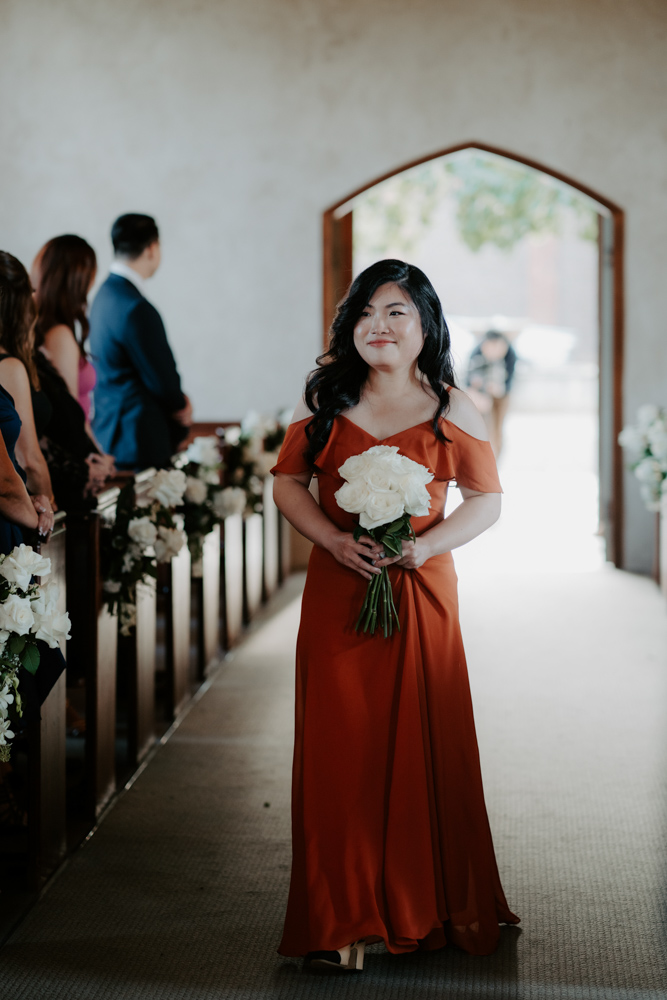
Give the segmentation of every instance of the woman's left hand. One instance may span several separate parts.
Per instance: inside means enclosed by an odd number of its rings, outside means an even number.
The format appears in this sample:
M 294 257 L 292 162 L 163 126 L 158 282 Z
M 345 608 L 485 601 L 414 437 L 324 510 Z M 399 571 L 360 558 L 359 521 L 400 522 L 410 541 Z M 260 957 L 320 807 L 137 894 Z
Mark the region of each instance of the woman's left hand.
M 425 539 L 419 537 L 414 541 L 402 541 L 402 555 L 382 559 L 375 562 L 376 566 L 381 568 L 388 565 L 396 564 L 404 568 L 413 570 L 421 567 L 431 555 L 428 545 Z
M 44 495 L 32 495 L 30 499 L 38 515 L 38 533 L 43 539 L 47 540 L 54 526 L 54 513 L 49 499 Z

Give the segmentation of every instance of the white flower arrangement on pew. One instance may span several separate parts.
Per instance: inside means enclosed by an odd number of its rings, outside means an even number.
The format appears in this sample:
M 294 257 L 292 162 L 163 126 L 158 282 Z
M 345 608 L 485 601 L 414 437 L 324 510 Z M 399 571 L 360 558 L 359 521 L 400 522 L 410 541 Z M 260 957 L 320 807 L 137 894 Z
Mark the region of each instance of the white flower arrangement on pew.
M 51 561 L 22 543 L 6 555 L 0 555 L 0 761 L 7 762 L 10 758 L 10 741 L 15 735 L 11 728 L 10 712 L 22 716 L 22 705 L 19 690 L 19 672 L 22 668 L 35 675 L 40 663 L 40 653 L 37 641 L 43 641 L 55 649 L 63 639 L 68 639 L 71 626 L 68 614 L 61 612 L 58 605 L 59 589 L 55 583 L 43 584 L 35 582 L 34 577 L 43 578 L 51 573 Z
M 188 540 L 185 532 L 177 526 L 174 517 L 175 509 L 181 505 L 187 486 L 187 476 L 180 469 L 163 469 L 155 473 L 146 491 L 137 499 L 135 495 L 135 484 L 131 480 L 119 493 L 114 521 L 103 526 L 101 541 L 102 570 L 106 602 L 111 612 L 118 611 L 121 635 L 130 636 L 136 623 L 136 587 L 139 582 L 146 582 L 157 575 L 157 563 L 167 562 L 179 553 Z
M 181 468 L 186 476 L 186 485 L 181 509 L 184 517 L 184 527 L 187 537 L 192 563 L 192 575 L 199 578 L 202 574 L 202 559 L 204 538 L 220 520 L 216 511 L 216 499 L 221 491 L 221 476 L 222 464 L 218 438 L 214 436 L 199 436 L 192 441 L 185 452 L 174 457 L 173 462 L 176 467 Z
M 222 465 L 219 438 L 212 436 L 196 437 L 183 454 L 175 456 L 173 463 L 186 474 L 186 487 L 181 510 L 184 516 L 184 525 L 192 560 L 192 575 L 199 578 L 202 573 L 203 538 L 217 525 L 231 515 L 244 513 L 247 501 L 246 493 L 242 488 L 233 486 L 222 487 L 221 480 Z
M 651 404 L 646 404 L 638 409 L 636 424 L 625 427 L 619 435 L 619 443 L 624 450 L 629 466 L 640 483 L 640 494 L 648 511 L 659 512 L 661 507 L 661 499 L 667 492 L 667 410 Z
M 400 453 L 397 446 L 377 445 L 358 455 L 352 456 L 337 470 L 346 483 L 334 494 L 337 504 L 345 511 L 359 515 L 359 522 L 354 532 L 355 541 L 366 534 L 384 546 L 385 557 L 401 556 L 403 540 L 416 540 L 411 521 L 411 516 L 425 516 L 430 508 L 430 495 L 426 487 L 435 477 L 430 470 Z M 354 630 L 372 634 L 380 627 L 385 638 L 392 636 L 394 623 L 400 632 L 400 626 L 387 567 L 382 567 L 381 573 L 374 575 L 368 584 L 364 601 Z
M 275 464 L 291 418 L 291 411 L 283 410 L 275 417 L 263 416 L 254 411 L 250 411 L 239 426 L 225 428 L 224 440 L 226 448 L 225 461 L 225 483 L 243 489 L 247 497 L 246 508 L 248 513 L 261 513 L 263 509 L 264 489 L 264 481 Z

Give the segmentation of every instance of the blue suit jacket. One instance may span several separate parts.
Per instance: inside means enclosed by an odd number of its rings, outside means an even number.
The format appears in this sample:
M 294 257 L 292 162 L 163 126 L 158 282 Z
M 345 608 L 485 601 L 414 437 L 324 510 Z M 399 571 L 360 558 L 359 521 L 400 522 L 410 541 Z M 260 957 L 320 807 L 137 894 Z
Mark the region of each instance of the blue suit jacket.
M 185 405 L 179 377 L 160 314 L 129 280 L 112 273 L 101 286 L 91 307 L 89 344 L 97 376 L 94 392 L 94 431 L 103 449 L 113 455 L 119 468 L 136 469 L 167 465 L 181 434 L 171 415 Z

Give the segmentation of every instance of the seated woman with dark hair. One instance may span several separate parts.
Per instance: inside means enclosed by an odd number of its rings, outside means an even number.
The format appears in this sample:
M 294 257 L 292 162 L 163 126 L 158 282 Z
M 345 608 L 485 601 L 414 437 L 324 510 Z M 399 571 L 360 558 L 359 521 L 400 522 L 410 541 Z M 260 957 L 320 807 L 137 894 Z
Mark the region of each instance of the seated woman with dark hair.
M 58 395 L 63 386 L 82 408 L 85 424 L 79 421 L 71 407 L 66 408 L 76 427 L 77 445 L 74 449 L 81 460 L 85 459 L 89 466 L 90 485 L 99 484 L 114 473 L 113 457 L 103 454 L 93 434 L 90 424 L 91 395 L 96 379 L 95 370 L 86 353 L 86 342 L 89 330 L 87 311 L 87 298 L 95 279 L 97 267 L 95 251 L 85 240 L 75 235 L 67 234 L 50 239 L 40 250 L 33 261 L 31 273 L 38 313 L 35 329 L 35 347 L 51 362 L 48 369 L 37 360 L 41 379 L 54 369 L 63 381 L 57 383 Z M 79 423 L 90 440 L 87 446 L 79 434 Z M 74 432 L 70 426 L 68 437 Z
M 30 281 L 23 265 L 9 253 L 0 250 L 0 385 L 16 416 L 17 424 L 9 417 L 5 418 L 16 433 L 12 440 L 5 438 L 6 449 L 12 457 L 15 448 L 17 465 L 25 476 L 28 492 L 33 495 L 33 503 L 39 514 L 40 533 L 46 535 L 53 529 L 53 491 L 48 468 L 39 445 L 39 436 L 45 428 L 51 415 L 51 405 L 41 389 L 33 356 L 33 331 L 36 313 Z

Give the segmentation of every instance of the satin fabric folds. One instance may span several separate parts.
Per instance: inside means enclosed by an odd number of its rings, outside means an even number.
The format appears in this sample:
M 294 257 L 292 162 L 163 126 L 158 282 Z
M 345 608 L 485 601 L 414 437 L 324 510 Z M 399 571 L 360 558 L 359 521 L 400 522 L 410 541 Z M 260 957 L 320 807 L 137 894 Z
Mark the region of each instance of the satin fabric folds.
M 355 634 L 354 626 L 367 585 L 361 576 L 337 563 L 329 553 L 315 545 L 309 562 L 297 648 L 296 681 L 296 724 L 292 798 L 293 858 L 290 892 L 280 954 L 297 957 L 317 949 L 336 949 L 359 939 L 384 940 L 389 951 L 398 953 L 454 943 L 472 954 L 489 954 L 498 944 L 499 924 L 519 922 L 509 909 L 500 883 L 485 805 L 464 650 L 459 629 L 456 576 L 451 554 L 433 557 L 417 571 L 389 568 L 402 630 L 388 639 Z M 343 416 L 337 416 L 327 445 L 317 457 L 319 496 L 322 509 L 341 529 L 352 530 L 357 519 L 338 508 L 333 494 L 343 484 L 337 470 L 347 458 L 379 443 L 392 445 L 436 474 L 430 486 L 432 509 L 426 517 L 412 519 L 417 535 L 442 519 L 449 481 L 483 492 L 501 492 L 491 447 L 443 420 L 447 444 L 440 442 L 427 422 L 380 441 Z M 305 473 L 306 419 L 291 425 L 273 473 Z

